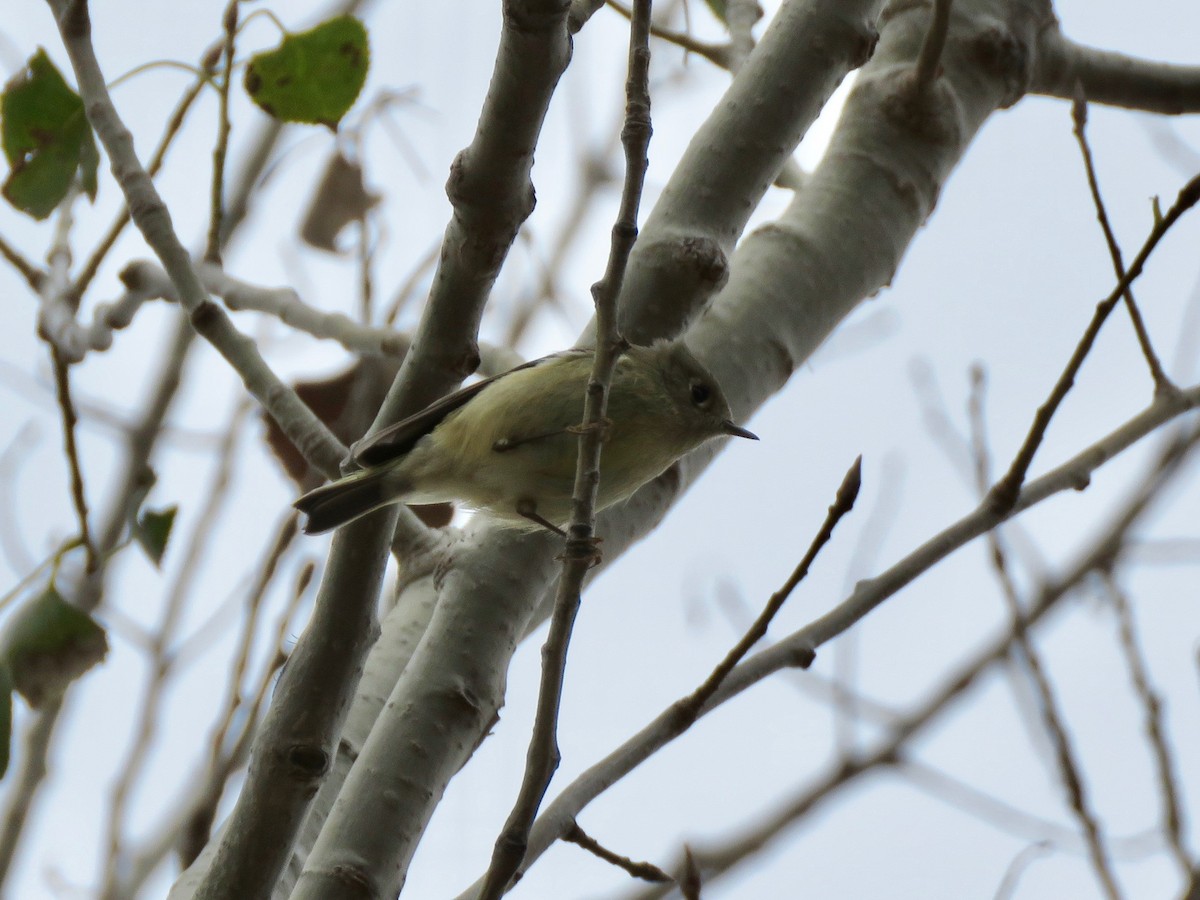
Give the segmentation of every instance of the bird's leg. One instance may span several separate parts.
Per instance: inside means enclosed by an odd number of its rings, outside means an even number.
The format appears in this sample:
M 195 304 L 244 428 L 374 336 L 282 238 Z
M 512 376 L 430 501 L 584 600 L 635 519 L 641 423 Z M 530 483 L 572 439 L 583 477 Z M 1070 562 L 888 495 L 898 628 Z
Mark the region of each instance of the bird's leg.
M 580 539 L 571 537 L 562 529 L 552 523 L 536 512 L 536 501 L 527 498 L 518 501 L 516 505 L 516 511 L 520 515 L 561 537 L 567 540 L 567 553 L 583 554 L 589 558 L 589 568 L 599 565 L 602 560 L 602 556 L 599 550 L 599 546 L 603 541 L 602 537 L 596 536 Z M 559 556 L 560 561 L 565 557 Z
M 566 532 L 546 519 L 537 512 L 536 507 L 536 501 L 528 498 L 523 498 L 516 503 L 516 512 L 521 516 L 556 534 L 561 537 L 566 538 Z

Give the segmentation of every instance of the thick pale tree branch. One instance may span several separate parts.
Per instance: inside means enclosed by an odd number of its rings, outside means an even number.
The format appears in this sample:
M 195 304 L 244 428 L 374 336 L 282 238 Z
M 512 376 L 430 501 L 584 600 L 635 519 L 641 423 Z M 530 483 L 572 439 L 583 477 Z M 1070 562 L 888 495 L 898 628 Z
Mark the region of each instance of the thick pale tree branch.
M 323 311 L 305 303 L 294 289 L 287 287 L 265 287 L 249 283 L 226 272 L 221 266 L 203 261 L 195 267 L 206 290 L 211 294 L 222 298 L 231 310 L 263 312 L 274 316 L 286 325 L 317 338 L 335 340 L 354 353 L 403 357 L 411 346 L 411 336 L 389 328 L 376 328 L 362 324 L 341 313 Z M 179 298 L 173 285 L 161 268 L 147 261 L 136 261 L 126 266 L 121 276 L 131 296 L 147 299 L 158 298 L 175 301 Z
M 1077 85 L 1081 85 L 1089 102 L 1170 115 L 1200 112 L 1200 66 L 1184 66 L 1143 59 L 1077 44 L 1065 36 L 1056 25 L 1043 31 L 1038 41 L 1029 92 L 1071 100 L 1077 95 Z
M 492 84 L 473 144 L 459 156 L 447 187 L 456 211 L 447 231 L 433 291 L 416 338 L 416 352 L 410 353 L 377 419 L 377 426 L 390 422 L 449 389 L 476 365 L 475 332 L 486 296 L 519 225 L 531 208 L 532 188 L 529 179 L 533 151 L 549 99 L 569 57 L 570 44 L 565 27 L 566 4 L 550 2 L 506 3 L 505 23 Z M 359 548 L 372 559 L 382 559 L 397 512 L 392 509 L 363 520 L 378 529 L 356 540 L 372 546 Z M 215 855 L 211 846 L 177 885 L 171 896 L 188 897 Z M 338 569 L 332 563 L 326 577 L 331 596 L 338 594 L 333 578 Z M 292 867 L 280 884 L 281 891 L 299 873 Z M 309 818 L 305 832 L 316 835 L 321 825 Z M 242 856 L 258 864 L 251 846 Z M 536 557 L 545 558 L 545 547 L 533 549 Z M 237 838 L 222 837 L 232 848 Z M 337 539 L 331 559 L 338 560 Z M 311 677 L 330 678 L 314 670 Z M 351 568 L 340 573 L 353 576 Z
M 787 0 L 723 97 L 693 138 L 642 229 L 622 292 L 619 324 L 623 334 L 635 344 L 678 333 L 729 276 L 728 258 L 755 208 L 843 78 L 869 58 L 877 38 L 872 24 L 882 3 L 877 0 Z
M 449 391 L 478 367 L 477 331 L 486 300 L 519 229 L 534 208 L 535 196 L 531 173 L 536 145 L 551 97 L 571 57 L 571 42 L 566 26 L 569 0 L 504 0 L 504 20 L 492 80 L 472 142 L 455 158 L 445 190 L 454 209 L 444 237 L 429 299 L 422 316 L 415 345 L 380 412 L 377 425 L 388 425 L 406 411 L 415 411 Z
M 413 852 L 446 785 L 494 723 L 503 699 L 504 673 L 532 612 L 522 587 L 531 582 L 545 586 L 559 567 L 552 557 L 562 541 L 549 533 L 527 534 L 512 530 L 483 531 L 467 536 L 471 543 L 460 547 L 441 579 L 441 594 L 428 627 L 392 691 L 384 714 L 375 722 L 318 837 L 293 897 L 330 898 L 361 895 L 362 885 L 370 885 L 369 897 L 395 896 L 400 890 Z M 478 542 L 486 537 L 487 552 L 469 552 Z
M 1018 54 L 990 54 L 981 70 L 977 36 L 964 48 L 953 27 L 943 58 L 944 75 L 929 93 L 958 92 L 942 113 L 911 114 L 908 92 L 898 98 L 894 78 L 898 66 L 911 66 L 927 30 L 929 11 L 910 6 L 890 19 L 875 59 L 863 70 L 827 159 L 779 222 L 749 238 L 735 256 L 730 284 L 687 338 L 727 391 L 736 417 L 743 419 L 778 388 L 847 313 L 891 278 L 909 241 L 930 213 L 942 183 L 987 115 L 1008 99 L 1014 81 L 1023 83 L 1024 70 L 1005 67 L 1022 59 Z M 512 631 L 520 633 L 547 612 L 552 566 L 547 566 L 537 537 L 472 534 L 470 543 L 459 545 L 440 585 L 440 601 L 413 657 L 393 656 L 395 686 L 339 796 L 317 845 L 335 833 L 346 847 L 370 846 L 387 835 L 399 835 L 398 866 L 405 867 L 448 781 L 469 756 L 499 709 Z M 713 458 L 720 442 L 711 442 L 601 519 L 608 562 L 655 525 Z M 964 24 L 981 15 L 989 20 L 986 41 L 1031 44 L 1039 20 L 1028 11 L 977 0 L 959 7 Z M 747 139 L 746 124 L 723 107 L 714 114 L 730 132 L 714 131 L 708 143 L 720 149 Z M 382 767 L 361 764 L 365 758 L 387 759 L 387 771 L 405 776 L 381 791 Z M 821 84 L 836 84 L 845 70 L 846 51 L 831 51 L 838 76 L 818 75 Z M 778 46 L 770 59 L 786 74 L 796 62 Z M 626 302 L 657 310 L 656 298 L 625 294 Z M 789 6 L 797 17 L 826 5 Z M 835 34 L 846 36 L 846 27 L 837 7 Z M 742 72 L 754 72 L 754 58 L 769 44 L 765 39 Z M 788 90 L 808 96 L 802 84 L 790 81 Z M 357 857 L 347 849 L 344 862 L 352 867 Z M 775 173 L 763 173 L 763 191 Z M 774 148 L 783 159 L 793 148 Z M 507 573 L 481 580 L 481 572 Z M 636 248 L 628 277 L 638 265 Z M 705 202 L 716 202 L 702 185 Z M 378 808 L 386 793 L 388 809 Z
M 477 367 L 476 330 L 488 292 L 519 226 L 532 208 L 532 152 L 553 90 L 569 59 L 570 45 L 565 26 L 566 4 L 557 0 L 505 3 L 505 20 L 496 67 L 475 139 L 456 161 L 447 187 L 455 211 L 444 238 L 441 260 L 414 345 L 375 421 L 378 428 L 440 396 Z M 356 617 L 345 610 L 331 633 L 320 612 L 336 617 L 349 592 L 367 604 L 378 593 L 378 580 L 397 518 L 404 520 L 409 543 L 424 543 L 409 514 L 392 507 L 342 529 L 335 537 L 329 565 L 317 601 L 318 612 L 288 665 L 259 739 L 246 787 L 215 854 L 203 853 L 192 871 L 177 884 L 172 896 L 187 896 L 205 868 L 212 867 L 197 895 L 216 897 L 251 886 L 261 895 L 270 891 L 286 862 L 311 796 L 328 770 L 334 742 L 361 671 L 363 656 L 374 638 L 372 617 Z M 336 683 L 327 693 L 337 697 L 336 713 L 307 746 L 308 770 L 300 774 L 284 763 L 294 741 L 287 723 L 303 718 L 319 685 Z M 335 670 L 320 664 L 326 656 L 316 644 L 339 649 Z M 325 897 L 328 885 L 296 885 L 301 895 L 310 887 Z M 285 794 L 290 797 L 285 811 L 277 805 Z M 259 758 L 275 761 L 256 771 Z
M 484 302 L 517 229 L 532 207 L 532 188 L 529 179 L 533 151 L 549 99 L 569 57 L 565 2 L 510 2 L 505 4 L 505 21 L 496 68 L 475 139 L 454 164 L 448 188 L 455 211 L 444 240 L 442 258 L 414 346 L 377 418 L 377 425 L 388 423 L 444 393 L 478 364 L 475 334 Z M 209 879 L 198 895 L 220 896 L 224 887 L 240 890 L 248 877 L 265 892 L 276 878 L 296 832 L 310 793 L 290 804 L 283 829 L 276 828 L 280 811 L 274 808 L 279 774 L 256 773 L 253 762 L 246 788 L 220 846 L 239 861 L 232 873 Z M 369 517 L 338 532 L 317 605 L 333 603 L 346 579 L 357 581 L 364 566 L 375 572 L 381 566 L 398 512 L 393 509 Z M 298 661 L 294 654 L 270 712 L 255 757 L 287 750 L 287 708 L 306 709 L 303 695 L 282 696 Z M 316 666 L 305 672 L 305 679 L 319 682 L 341 678 L 340 695 L 356 686 L 357 671 L 333 674 Z M 368 642 L 368 629 L 358 628 L 351 657 L 357 670 Z M 310 889 L 327 898 L 333 885 L 310 882 L 296 885 L 300 896 Z M 308 630 L 327 643 L 329 634 L 315 617 Z M 319 780 L 329 764 L 324 752 L 309 784 Z M 212 864 L 214 872 L 225 866 L 219 849 Z M 188 878 L 177 884 L 176 896 L 186 896 Z M 272 856 L 265 866 L 261 851 L 269 849 Z M 345 888 L 350 882 L 340 877 L 337 884 Z M 200 868 L 209 863 L 202 855 Z
M 974 71 L 957 86 L 967 107 L 964 130 L 949 127 L 950 142 L 943 131 L 929 136 L 929 141 L 914 140 L 888 118 L 883 74 L 874 87 L 874 100 L 863 100 L 858 127 L 847 130 L 841 156 L 815 194 L 805 193 L 805 203 L 816 202 L 820 212 L 809 216 L 792 209 L 779 229 L 762 234 L 755 255 L 746 255 L 746 279 L 731 296 L 756 299 L 734 312 L 735 304 L 722 304 L 696 334 L 706 359 L 722 366 L 721 380 L 749 358 L 757 362 L 745 376 L 737 377 L 739 414 L 755 407 L 862 297 L 889 279 L 907 242 L 928 213 L 942 181 L 965 146 L 966 139 L 993 107 L 1012 101 L 1012 85 L 1026 82 L 1019 55 L 996 52 L 985 56 L 990 67 L 982 79 Z M 612 553 L 648 525 L 712 457 L 704 452 L 649 488 L 606 528 L 606 552 Z M 1003 26 L 991 29 L 970 48 L 978 51 L 980 39 L 1000 45 L 1027 42 L 1029 21 L 1000 17 Z M 771 249 L 790 257 L 799 247 L 801 259 L 781 275 L 778 288 L 765 281 L 765 262 Z M 541 592 L 546 581 L 531 569 L 531 579 L 510 587 Z M 830 215 L 839 226 L 826 236 L 808 226 Z M 880 117 L 888 126 L 878 135 L 868 135 L 864 123 Z M 866 195 L 842 188 L 854 183 L 859 172 L 865 174 Z M 532 563 L 537 554 L 505 547 L 513 552 L 512 561 Z M 906 168 L 884 170 L 878 161 L 902 159 Z M 418 652 L 424 662 L 437 662 L 433 649 Z M 476 552 L 493 553 L 498 547 L 475 550 L 467 546 L 462 559 Z M 407 701 L 419 699 L 410 691 L 392 695 Z M 779 336 L 779 309 L 787 310 L 782 319 L 784 336 Z M 447 612 L 442 623 L 463 622 Z M 446 596 L 453 594 L 455 585 L 442 585 Z M 883 210 L 885 222 L 874 219 Z M 976 14 L 981 4 L 969 5 Z M 406 734 L 402 727 L 392 737 Z M 735 257 L 734 278 L 740 261 Z M 441 796 L 438 787 L 429 796 Z M 445 767 L 452 773 L 458 763 Z

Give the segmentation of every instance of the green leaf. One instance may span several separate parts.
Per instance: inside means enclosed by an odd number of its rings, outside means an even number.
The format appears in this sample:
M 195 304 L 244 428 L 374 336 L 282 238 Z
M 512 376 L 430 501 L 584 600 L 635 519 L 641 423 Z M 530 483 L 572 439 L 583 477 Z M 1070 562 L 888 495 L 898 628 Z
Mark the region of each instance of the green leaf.
M 0 665 L 0 780 L 5 775 L 10 760 L 12 733 L 12 679 L 6 666 Z
M 134 524 L 133 535 L 157 568 L 160 564 L 166 549 L 178 508 L 173 505 L 160 511 L 148 510 L 144 511 Z
M 12 205 L 39 220 L 47 217 L 65 197 L 77 172 L 89 197 L 95 199 L 99 155 L 81 98 L 67 84 L 44 50 L 39 49 L 25 68 L 7 84 L 0 98 L 0 140 L 11 171 L 1 190 Z
M 105 631 L 86 613 L 66 602 L 52 584 L 42 593 L 26 601 L 12 614 L 0 635 L 0 664 L 11 678 L 12 686 L 36 709 L 48 700 L 62 695 L 68 685 L 105 657 L 108 647 Z
M 247 66 L 244 85 L 252 100 L 268 114 L 282 121 L 325 125 L 334 129 L 356 100 L 365 82 L 369 61 L 369 52 L 366 29 L 358 19 L 348 15 L 329 20 L 306 32 L 286 36 L 276 49 L 253 56 Z

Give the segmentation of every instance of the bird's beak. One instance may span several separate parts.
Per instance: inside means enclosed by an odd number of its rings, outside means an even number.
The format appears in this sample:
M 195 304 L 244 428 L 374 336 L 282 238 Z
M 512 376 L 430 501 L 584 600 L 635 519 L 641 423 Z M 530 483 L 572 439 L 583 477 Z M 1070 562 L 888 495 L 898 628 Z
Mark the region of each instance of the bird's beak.
M 724 420 L 722 423 L 722 432 L 731 436 L 736 436 L 753 440 L 759 440 L 758 436 L 746 429 L 739 426 L 730 420 Z

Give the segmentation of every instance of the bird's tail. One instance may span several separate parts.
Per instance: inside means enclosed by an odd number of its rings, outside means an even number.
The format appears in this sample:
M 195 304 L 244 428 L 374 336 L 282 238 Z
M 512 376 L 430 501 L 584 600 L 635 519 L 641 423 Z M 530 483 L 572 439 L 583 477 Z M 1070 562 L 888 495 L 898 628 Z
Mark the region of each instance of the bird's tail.
M 398 500 L 406 492 L 396 483 L 395 472 L 387 467 L 378 467 L 360 471 L 309 492 L 299 498 L 293 506 L 308 516 L 303 532 L 312 535 L 324 533 Z

